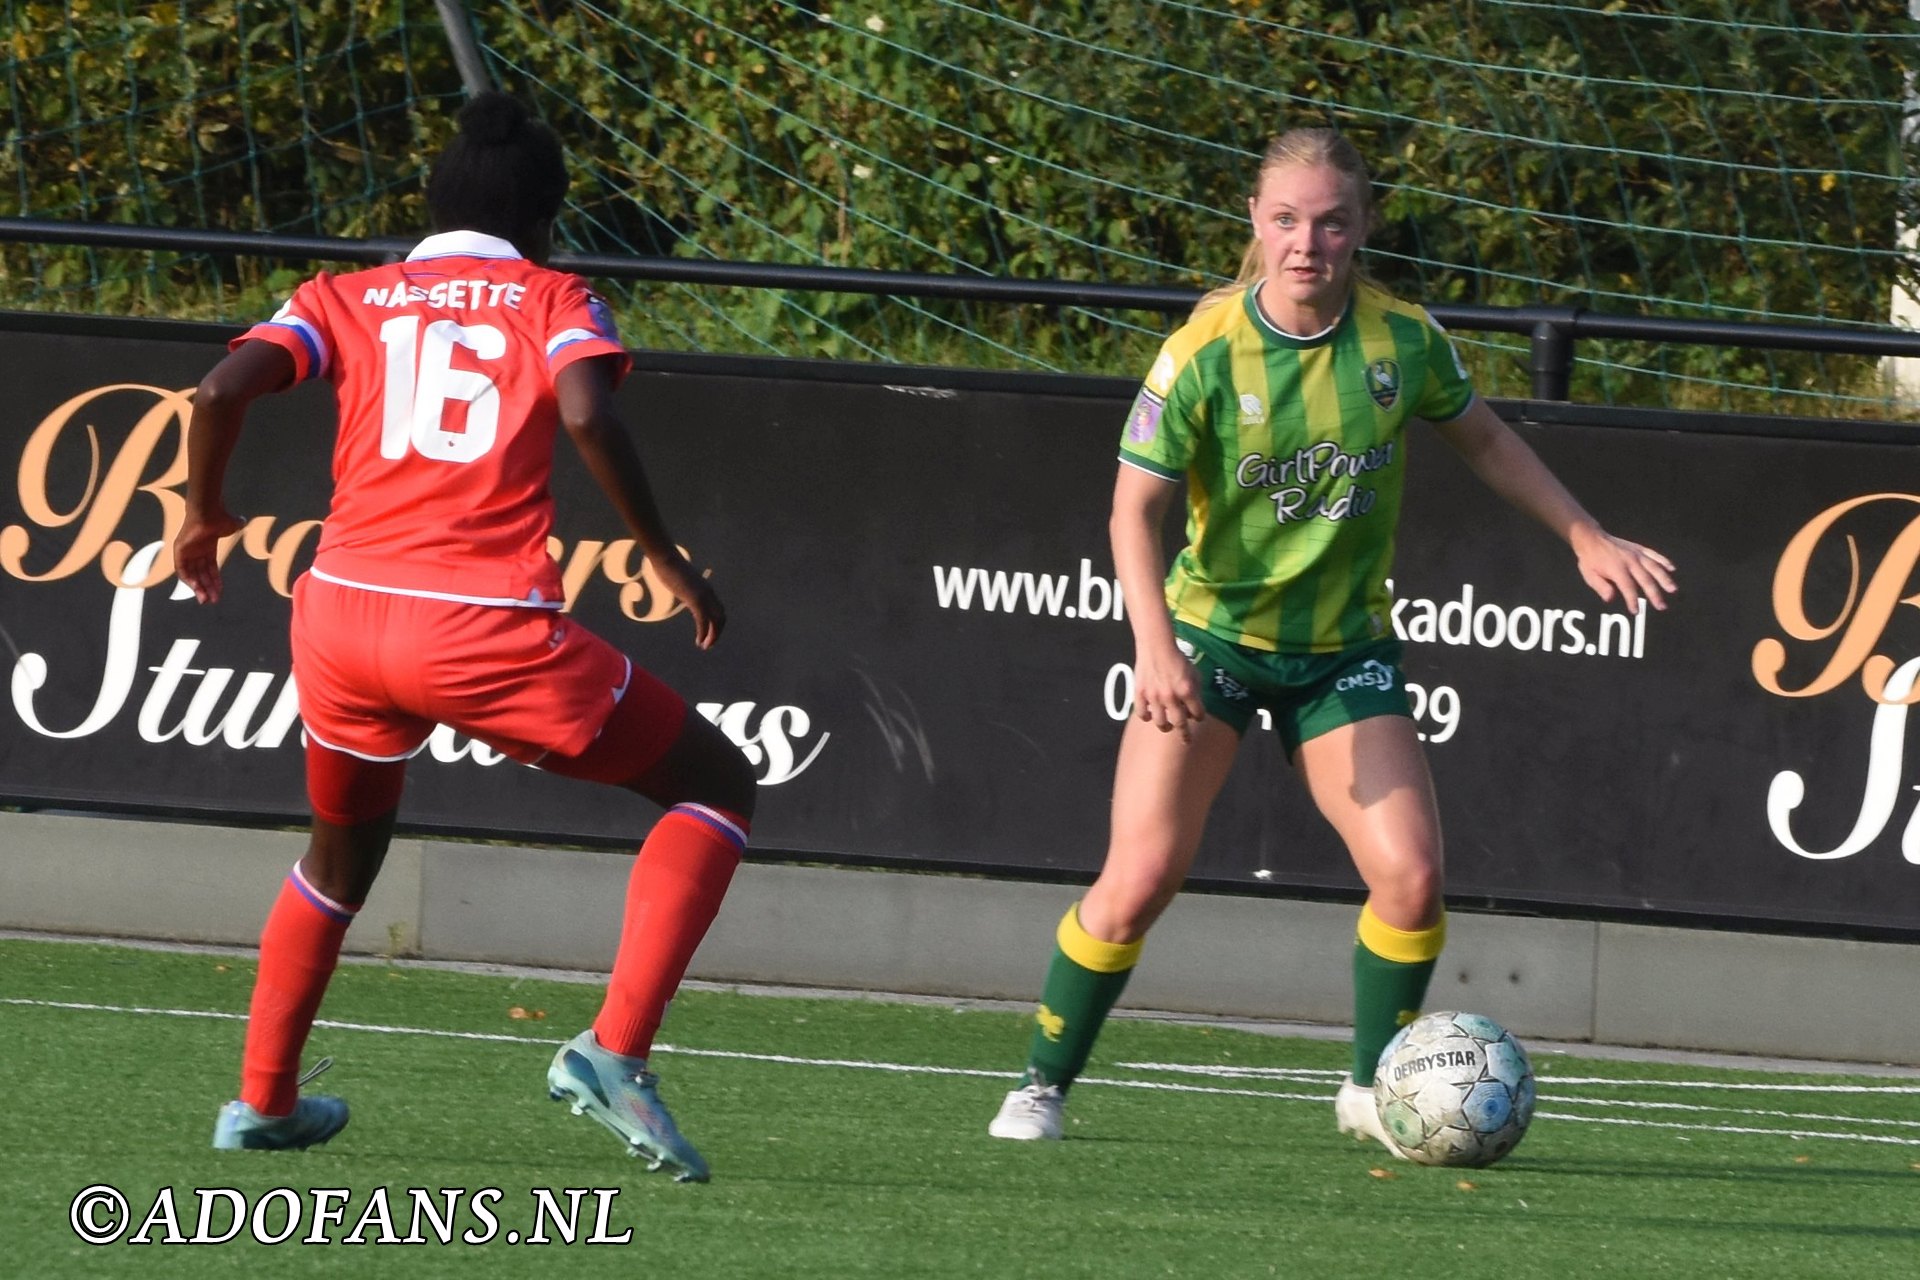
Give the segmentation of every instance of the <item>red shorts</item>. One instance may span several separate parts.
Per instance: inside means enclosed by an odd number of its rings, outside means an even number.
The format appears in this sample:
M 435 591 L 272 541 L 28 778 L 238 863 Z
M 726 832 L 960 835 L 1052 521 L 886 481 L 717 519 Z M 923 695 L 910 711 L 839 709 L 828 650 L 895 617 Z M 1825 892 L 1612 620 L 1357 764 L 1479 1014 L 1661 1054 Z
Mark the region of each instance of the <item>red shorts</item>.
M 554 610 L 478 605 L 344 587 L 307 574 L 295 583 L 291 635 L 294 673 L 302 719 L 312 740 L 366 761 L 397 761 L 416 753 L 437 724 L 449 725 L 524 763 L 578 755 L 592 743 L 617 705 L 623 708 L 622 722 L 643 724 L 650 741 L 628 748 L 638 768 L 657 760 L 678 735 L 688 710 L 680 696 L 599 637 Z

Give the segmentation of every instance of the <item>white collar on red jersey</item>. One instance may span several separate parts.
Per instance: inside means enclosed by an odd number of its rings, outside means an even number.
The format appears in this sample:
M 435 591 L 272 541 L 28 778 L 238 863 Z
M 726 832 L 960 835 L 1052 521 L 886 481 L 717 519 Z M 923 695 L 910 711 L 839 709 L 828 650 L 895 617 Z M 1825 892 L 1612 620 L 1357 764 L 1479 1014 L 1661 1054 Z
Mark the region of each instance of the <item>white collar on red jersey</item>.
M 515 259 L 524 257 L 510 241 L 471 230 L 454 230 L 430 235 L 421 241 L 408 255 L 407 262 L 445 256 L 456 256 Z

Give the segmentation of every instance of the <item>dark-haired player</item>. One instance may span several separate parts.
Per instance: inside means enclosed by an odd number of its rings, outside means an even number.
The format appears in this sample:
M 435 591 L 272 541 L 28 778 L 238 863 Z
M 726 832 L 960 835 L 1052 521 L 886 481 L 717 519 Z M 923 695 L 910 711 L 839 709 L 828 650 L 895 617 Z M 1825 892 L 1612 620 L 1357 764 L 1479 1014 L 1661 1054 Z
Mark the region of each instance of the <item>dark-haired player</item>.
M 432 171 L 426 193 L 434 231 L 401 264 L 307 281 L 274 317 L 243 334 L 197 388 L 190 430 L 187 517 L 175 547 L 178 573 L 204 604 L 220 597 L 219 543 L 241 527 L 222 501 L 223 476 L 250 402 L 313 377 L 332 382 L 339 410 L 333 498 L 312 568 L 293 590 L 292 657 L 306 735 L 312 842 L 287 879 L 263 929 L 238 1097 L 219 1112 L 215 1148 L 302 1148 L 333 1138 L 349 1118 L 342 1099 L 299 1095 L 298 1061 L 348 927 L 378 873 L 390 841 L 406 766 L 436 724 L 448 724 L 544 771 L 625 787 L 667 808 L 641 847 L 630 880 L 623 933 L 604 1005 L 594 1024 L 560 1049 L 548 1073 L 549 1089 L 685 1180 L 705 1180 L 708 1167 L 662 1106 L 646 1058 L 666 1004 L 719 907 L 744 846 L 754 806 L 756 781 L 741 752 L 670 689 L 562 613 L 562 580 L 545 547 L 553 514 L 548 482 L 557 432 L 563 427 L 665 585 L 689 610 L 700 649 L 717 641 L 726 617 L 713 589 L 684 559 L 658 514 L 645 473 L 610 398 L 631 365 L 605 307 L 580 279 L 542 266 L 568 181 L 558 140 L 514 99 L 494 92 L 473 98 Z

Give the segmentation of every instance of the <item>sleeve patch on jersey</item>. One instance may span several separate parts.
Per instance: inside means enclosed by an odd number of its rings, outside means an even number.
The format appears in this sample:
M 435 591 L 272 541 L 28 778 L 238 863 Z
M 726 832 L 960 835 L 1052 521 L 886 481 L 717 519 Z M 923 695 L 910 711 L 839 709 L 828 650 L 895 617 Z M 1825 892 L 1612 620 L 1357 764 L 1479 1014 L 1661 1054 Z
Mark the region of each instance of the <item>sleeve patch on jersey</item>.
M 1156 438 L 1165 403 L 1164 399 L 1143 386 L 1130 409 L 1127 422 L 1126 438 L 1129 443 L 1139 445 L 1148 444 Z
M 619 341 L 617 326 L 612 310 L 605 300 L 599 295 L 590 293 L 587 300 L 587 304 L 592 323 L 602 337 L 615 342 Z

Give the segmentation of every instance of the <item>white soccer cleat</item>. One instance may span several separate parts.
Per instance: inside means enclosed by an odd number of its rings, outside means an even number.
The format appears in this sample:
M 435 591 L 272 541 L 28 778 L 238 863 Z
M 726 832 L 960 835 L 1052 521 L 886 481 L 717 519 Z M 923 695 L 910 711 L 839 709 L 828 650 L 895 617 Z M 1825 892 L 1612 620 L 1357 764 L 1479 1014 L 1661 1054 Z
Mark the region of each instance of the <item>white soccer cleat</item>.
M 1335 1099 L 1336 1122 L 1340 1133 L 1352 1135 L 1358 1141 L 1377 1140 L 1394 1158 L 1407 1159 L 1406 1154 L 1391 1137 L 1380 1119 L 1373 1088 L 1355 1083 L 1349 1075 L 1343 1079 Z
M 1059 1140 L 1063 1137 L 1064 1094 L 1057 1085 L 1031 1083 L 1009 1092 L 987 1130 L 992 1137 L 1022 1141 Z

